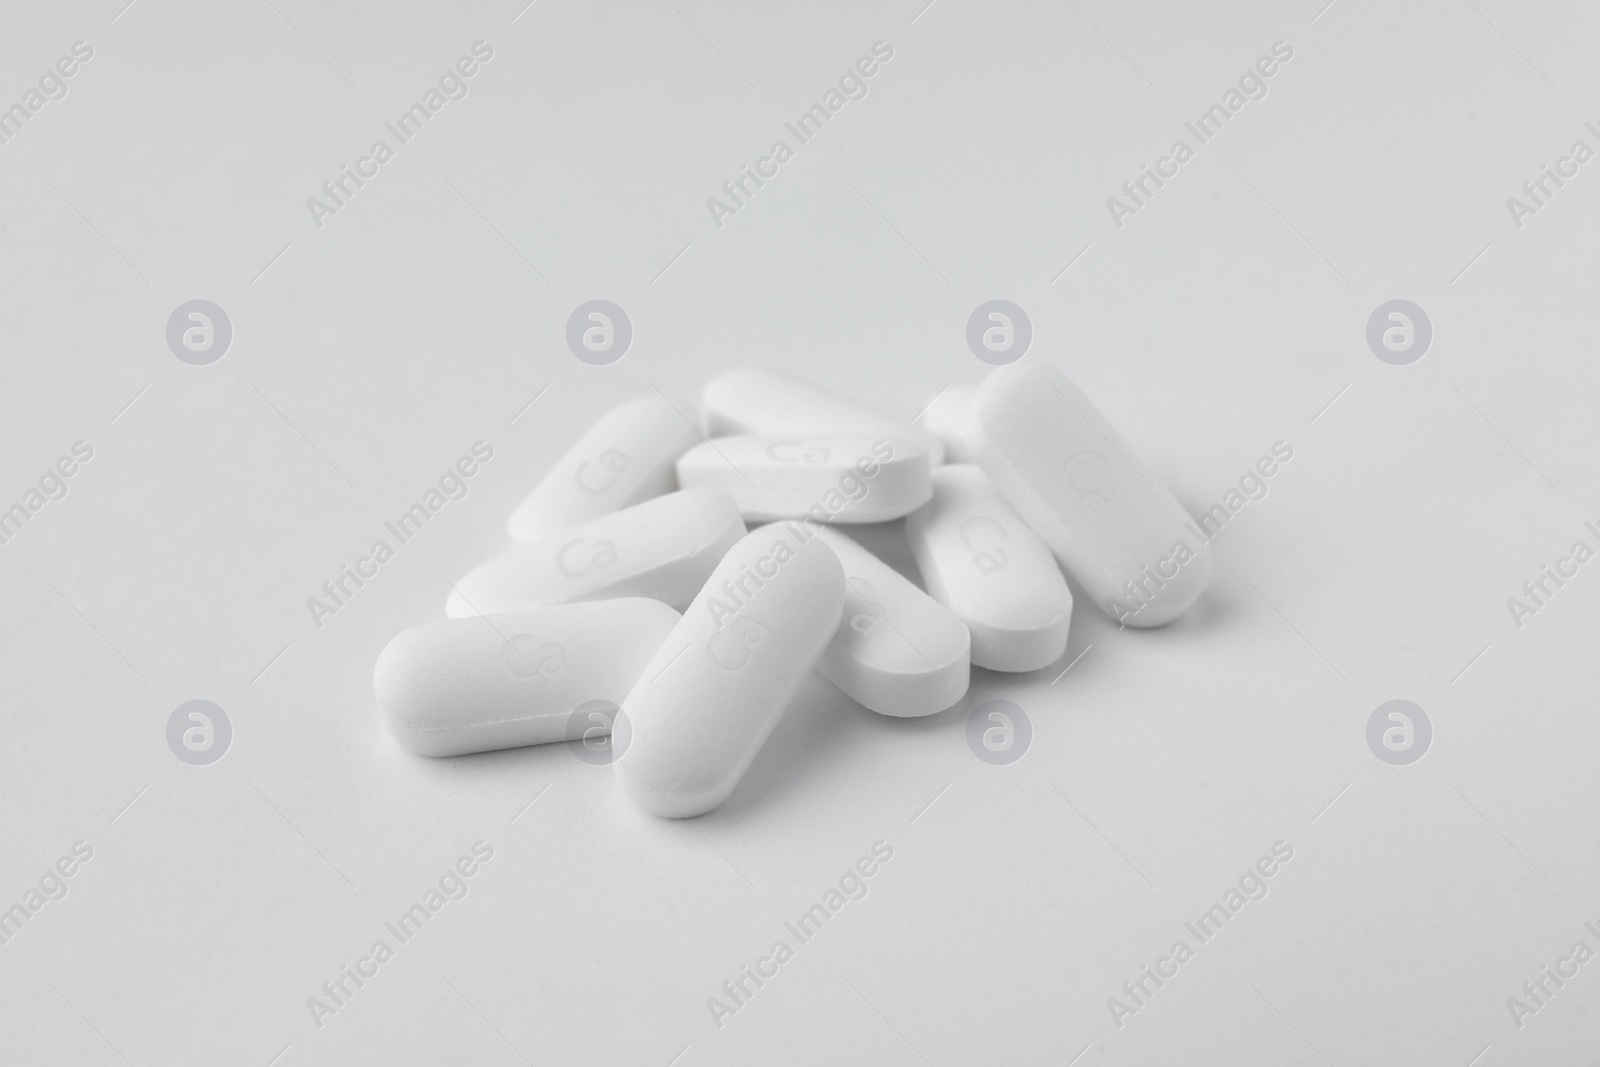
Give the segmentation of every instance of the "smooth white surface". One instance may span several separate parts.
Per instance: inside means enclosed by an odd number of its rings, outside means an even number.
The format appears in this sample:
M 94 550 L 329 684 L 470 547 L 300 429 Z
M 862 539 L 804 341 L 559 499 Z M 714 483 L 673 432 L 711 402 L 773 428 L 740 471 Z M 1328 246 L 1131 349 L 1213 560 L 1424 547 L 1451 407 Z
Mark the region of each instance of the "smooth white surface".
M 1054 368 L 1020 364 L 994 370 L 976 394 L 968 421 L 969 445 L 977 463 L 1099 607 L 1121 623 L 1143 628 L 1163 625 L 1180 616 L 1203 592 L 1210 579 L 1212 565 L 1209 541 L 1127 442 L 1074 383 Z
M 931 494 L 928 454 L 921 444 L 908 438 L 861 435 L 781 436 L 737 435 L 709 440 L 685 453 L 676 464 L 680 485 L 714 488 L 730 496 L 747 519 L 755 522 L 810 516 L 817 522 L 872 523 L 899 519 L 924 503 Z
M 839 529 L 807 525 L 838 557 L 846 575 L 845 600 L 841 624 L 817 663 L 816 670 L 856 701 L 875 712 L 894 717 L 921 717 L 950 708 L 966 694 L 969 685 L 971 637 L 965 625 L 953 613 Z
M 509 551 L 479 565 L 455 583 L 446 601 L 446 615 L 451 618 L 524 609 L 543 605 L 619 597 L 649 597 L 681 610 L 694 598 L 725 552 L 747 532 L 738 510 L 730 498 L 715 489 L 695 488 L 669 493 Z
M 664 396 L 639 396 L 606 412 L 562 456 L 512 513 L 508 527 L 513 544 L 538 541 L 571 527 L 676 489 L 673 464 L 681 454 L 702 439 L 695 425 Z
M 567 740 L 570 715 L 590 699 L 619 703 L 679 620 L 677 612 L 656 600 L 632 598 L 548 607 L 433 622 L 406 629 L 386 645 L 373 668 L 373 687 L 390 731 L 403 746 L 424 756 L 449 756 Z
M 936 438 L 876 408 L 801 379 L 759 367 L 744 367 L 723 373 L 707 383 L 702 393 L 703 420 L 710 436 L 746 434 L 806 435 L 823 434 L 865 435 L 915 439 L 923 445 L 933 466 L 943 462 L 943 447 Z
M 839 561 L 824 542 L 793 522 L 767 526 L 749 534 L 729 551 L 621 704 L 632 727 L 632 742 L 615 762 L 616 778 L 626 795 L 643 810 L 667 818 L 690 818 L 714 809 L 734 790 L 838 626 L 844 602 L 844 574 Z
M 971 465 L 948 465 L 934 471 L 934 499 L 906 519 L 906 535 L 928 593 L 952 611 L 968 628 L 972 637 L 971 658 L 975 665 L 1006 672 L 1035 671 L 1056 661 L 1066 649 L 1072 618 L 1073 597 L 1047 547 L 1008 504 L 979 468 Z
M 967 423 L 972 401 L 976 394 L 976 385 L 951 385 L 939 393 L 917 419 L 926 433 L 937 439 L 943 447 L 945 464 L 963 464 L 973 462 L 967 443 Z

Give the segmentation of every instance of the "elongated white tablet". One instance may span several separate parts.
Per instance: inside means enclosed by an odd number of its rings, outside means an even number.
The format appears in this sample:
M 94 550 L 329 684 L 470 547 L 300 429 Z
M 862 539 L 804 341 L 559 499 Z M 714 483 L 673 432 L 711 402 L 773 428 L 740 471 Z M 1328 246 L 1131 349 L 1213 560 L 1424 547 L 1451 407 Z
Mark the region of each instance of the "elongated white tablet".
M 1134 457 L 1132 448 L 1064 374 L 1046 366 L 1019 363 L 992 371 L 977 393 L 968 426 L 973 454 L 989 477 L 1103 611 L 1130 626 L 1159 626 L 1180 616 L 1204 590 L 1212 571 L 1209 545 L 1194 532 L 1185 509 Z
M 908 438 L 922 443 L 933 466 L 944 462 L 941 442 L 903 421 L 796 378 L 766 369 L 746 368 L 722 373 L 707 384 L 701 396 L 708 435 L 761 434 L 803 435 L 839 433 Z
M 975 386 L 951 385 L 939 393 L 922 413 L 918 420 L 923 430 L 940 441 L 944 449 L 944 462 L 950 464 L 971 463 L 972 459 L 966 441 L 966 422 L 976 390 Z
M 391 732 L 407 748 L 422 755 L 443 756 L 566 740 L 572 712 L 593 699 L 618 705 L 679 620 L 678 613 L 659 601 L 632 597 L 427 623 L 399 633 L 379 655 L 374 670 L 374 690 Z
M 860 435 L 740 435 L 716 438 L 690 449 L 676 463 L 680 485 L 712 487 L 731 496 L 746 519 L 757 522 L 809 516 L 819 522 L 864 523 L 887 521 L 904 516 L 931 497 L 928 455 L 920 443 L 907 438 Z
M 913 717 L 933 714 L 951 707 L 965 695 L 969 685 L 971 640 L 967 627 L 948 609 L 841 531 L 821 526 L 813 531 L 839 557 L 846 578 L 845 603 L 841 624 L 815 668 L 850 697 L 876 713 L 898 717 Z
M 644 810 L 663 817 L 691 817 L 713 809 L 731 793 L 837 629 L 844 601 L 844 573 L 838 558 L 821 539 L 807 532 L 798 521 L 755 530 L 731 549 L 622 703 L 631 728 L 631 742 L 615 762 L 616 774 L 626 794 Z
M 715 489 L 695 488 L 669 493 L 511 550 L 476 567 L 456 584 L 445 605 L 449 618 L 519 610 L 545 605 L 620 597 L 649 597 L 680 610 L 694 598 L 726 551 L 747 532 L 738 509 L 729 497 Z
M 551 469 L 512 514 L 508 526 L 513 543 L 530 542 L 675 489 L 673 464 L 682 453 L 703 439 L 697 428 L 666 399 L 658 395 L 635 398 L 613 409 L 596 422 Z
M 989 669 L 1014 672 L 1037 670 L 1054 662 L 1066 651 L 1073 598 L 1048 548 L 1005 501 L 979 468 L 969 465 L 947 465 L 933 471 L 934 498 L 906 519 L 906 533 L 929 594 L 950 609 L 971 631 L 971 663 Z

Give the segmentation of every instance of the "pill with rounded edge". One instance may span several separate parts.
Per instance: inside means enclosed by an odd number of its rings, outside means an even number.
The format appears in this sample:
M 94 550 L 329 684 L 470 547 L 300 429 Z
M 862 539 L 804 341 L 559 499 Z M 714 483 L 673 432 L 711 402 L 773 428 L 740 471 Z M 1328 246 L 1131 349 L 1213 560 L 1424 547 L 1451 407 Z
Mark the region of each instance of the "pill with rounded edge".
M 657 600 L 629 598 L 564 605 L 427 623 L 401 632 L 382 650 L 374 667 L 374 689 L 391 733 L 409 750 L 423 755 L 443 756 L 566 740 L 573 711 L 593 699 L 618 705 L 680 619 L 676 611 Z
M 702 397 L 706 430 L 712 436 L 743 434 L 857 434 L 909 438 L 924 445 L 932 466 L 944 462 L 942 443 L 908 423 L 804 381 L 773 371 L 757 368 L 744 368 L 720 374 L 705 386 Z
M 835 632 L 844 606 L 844 572 L 836 554 L 797 521 L 762 528 L 746 536 L 731 549 L 643 672 L 622 706 L 631 730 L 631 742 L 614 763 L 618 781 L 631 800 L 646 811 L 662 817 L 693 817 L 715 808 L 732 792 Z
M 969 686 L 971 641 L 968 629 L 952 612 L 840 530 L 820 526 L 813 532 L 838 555 L 846 578 L 845 605 L 840 625 L 815 669 L 854 700 L 873 711 L 896 718 L 931 715 L 951 707 L 965 695 Z
M 1209 544 L 1194 531 L 1184 507 L 1152 477 L 1123 438 L 1064 374 L 1046 366 L 1019 363 L 992 371 L 977 393 L 968 426 L 973 455 L 1000 491 L 1040 536 L 1102 611 L 1136 628 L 1162 625 L 1180 616 L 1204 590 L 1212 571 Z
M 738 509 L 728 496 L 714 489 L 695 488 L 669 493 L 513 549 L 476 567 L 457 583 L 447 600 L 446 613 L 450 618 L 519 610 L 544 605 L 620 597 L 649 597 L 680 610 L 691 601 L 727 550 L 747 532 Z
M 514 511 L 507 526 L 513 543 L 527 543 L 675 489 L 673 464 L 680 455 L 702 439 L 697 427 L 666 398 L 658 395 L 635 398 L 607 412 L 562 456 Z
M 906 519 L 907 536 L 928 592 L 953 612 L 971 632 L 971 662 L 979 667 L 1012 672 L 1036 670 L 1055 662 L 1066 650 L 1073 604 L 1071 593 L 1048 548 L 1008 504 L 977 466 L 950 464 L 933 471 L 934 499 Z
M 920 443 L 910 439 L 861 435 L 824 435 L 806 436 L 738 435 L 717 438 L 692 448 L 679 459 L 676 468 L 680 485 L 713 487 L 731 496 L 746 519 L 757 522 L 811 515 L 817 522 L 862 523 L 886 521 L 905 516 L 931 496 L 928 455 Z

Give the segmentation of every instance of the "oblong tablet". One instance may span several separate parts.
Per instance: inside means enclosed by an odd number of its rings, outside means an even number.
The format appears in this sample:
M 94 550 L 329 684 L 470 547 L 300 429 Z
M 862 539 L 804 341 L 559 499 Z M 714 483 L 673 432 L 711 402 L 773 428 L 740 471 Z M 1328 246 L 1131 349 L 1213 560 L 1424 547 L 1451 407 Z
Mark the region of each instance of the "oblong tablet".
M 631 742 L 614 764 L 620 785 L 631 800 L 646 811 L 665 817 L 691 817 L 713 809 L 731 793 L 838 627 L 844 600 L 844 573 L 838 558 L 821 539 L 792 522 L 758 529 L 734 545 L 648 665 L 622 705 L 631 728 Z
M 944 449 L 944 462 L 951 464 L 972 463 L 966 439 L 966 422 L 976 390 L 975 386 L 951 385 L 939 393 L 922 413 L 919 419 L 923 430 L 940 441 Z
M 738 509 L 729 497 L 714 489 L 695 488 L 669 493 L 511 550 L 476 567 L 457 583 L 447 600 L 446 613 L 450 618 L 519 610 L 545 605 L 620 597 L 649 597 L 680 610 L 697 594 L 721 558 L 747 532 Z
M 1212 571 L 1209 545 L 1192 531 L 1185 508 L 1134 458 L 1135 452 L 1064 374 L 1043 365 L 1019 363 L 992 371 L 977 393 L 968 426 L 974 457 L 995 484 L 1104 612 L 1131 626 L 1159 626 L 1180 616 L 1204 590 Z
M 684 451 L 703 440 L 696 426 L 661 395 L 640 397 L 624 403 L 600 418 L 546 474 L 513 513 L 507 526 L 513 543 L 529 542 L 675 489 L 673 463 Z
M 839 557 L 846 579 L 844 612 L 839 628 L 818 661 L 816 670 L 858 703 L 880 714 L 898 717 L 928 716 L 951 707 L 965 695 L 969 685 L 971 640 L 967 627 L 948 609 L 840 530 L 824 527 L 812 530 Z
M 999 494 L 980 469 L 970 465 L 947 465 L 933 471 L 934 499 L 906 519 L 906 533 L 929 594 L 950 609 L 971 631 L 971 663 L 989 669 L 1014 672 L 1036 670 L 1055 662 L 1066 650 L 1073 598 L 1048 548 Z
M 777 372 L 756 368 L 746 368 L 722 373 L 707 384 L 701 397 L 707 431 L 710 436 L 759 433 L 791 435 L 830 434 L 840 433 L 909 438 L 924 445 L 932 465 L 944 463 L 941 442 L 908 423 L 804 381 Z
M 678 613 L 659 601 L 634 597 L 427 623 L 401 632 L 381 652 L 374 667 L 374 689 L 391 733 L 409 750 L 423 755 L 443 756 L 566 740 L 570 713 L 591 699 L 619 704 L 679 620 Z
M 809 516 L 818 522 L 863 523 L 887 521 L 906 515 L 931 497 L 928 454 L 920 443 L 909 438 L 860 435 L 737 435 L 716 438 L 690 449 L 676 462 L 677 477 L 680 485 L 713 487 L 731 496 L 746 519 L 757 522 Z

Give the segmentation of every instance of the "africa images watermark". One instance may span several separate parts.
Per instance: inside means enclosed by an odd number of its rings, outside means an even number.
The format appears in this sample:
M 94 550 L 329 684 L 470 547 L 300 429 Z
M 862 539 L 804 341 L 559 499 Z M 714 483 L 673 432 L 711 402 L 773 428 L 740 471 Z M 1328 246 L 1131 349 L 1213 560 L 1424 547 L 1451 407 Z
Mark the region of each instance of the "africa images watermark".
M 887 64 L 894 56 L 894 48 L 882 39 L 872 44 L 870 55 L 863 55 L 838 78 L 837 85 L 826 90 L 819 102 L 812 105 L 791 122 L 786 121 L 783 126 L 795 139 L 795 147 L 782 138 L 774 141 L 766 154 L 757 158 L 753 167 L 742 164 L 739 175 L 722 183 L 721 190 L 725 199 L 710 196 L 705 202 L 713 222 L 720 231 L 726 217 L 736 214 L 767 181 L 777 176 L 780 167 L 794 158 L 798 147 L 807 143 L 850 101 L 864 99 L 868 93 L 868 80 L 878 73 L 881 64 Z
M 1596 557 L 1596 549 L 1586 540 L 1580 538 L 1574 541 L 1567 554 L 1558 557 L 1552 565 L 1542 564 L 1539 574 L 1523 583 L 1521 589 L 1523 597 L 1514 596 L 1507 599 L 1506 605 L 1517 630 L 1523 629 L 1527 618 L 1537 614 L 1571 580 L 1578 576 L 1581 566 Z M 1600 545 L 1600 528 L 1593 521 L 1584 523 L 1584 531 L 1596 538 L 1595 543 Z
M 1515 228 L 1521 230 L 1526 218 L 1538 213 L 1568 181 L 1578 176 L 1580 166 L 1594 158 L 1597 151 L 1581 138 L 1574 141 L 1567 154 L 1557 158 L 1554 167 L 1541 163 L 1539 176 L 1522 183 L 1521 191 L 1525 199 L 1514 196 L 1507 198 L 1506 205 Z M 1584 128 L 1600 142 L 1600 130 L 1593 121 L 1585 121 Z
M 1522 983 L 1521 996 L 1507 997 L 1506 1005 L 1512 1022 L 1518 1031 L 1525 1026 L 1527 1017 L 1538 1014 L 1570 980 L 1578 976 L 1581 967 L 1596 957 L 1596 951 L 1586 940 L 1580 939 L 1573 944 L 1569 953 L 1557 958 L 1553 967 L 1548 964 L 1543 965 L 1533 978 Z M 1585 921 L 1583 925 L 1586 931 L 1600 942 L 1600 930 L 1593 921 Z
M 94 55 L 94 48 L 83 40 L 78 40 L 71 46 L 69 55 L 63 55 L 37 79 L 36 88 L 31 87 L 23 93 L 19 102 L 0 111 L 0 145 L 6 145 L 21 132 L 24 126 L 50 102 L 64 99 L 69 91 L 68 80 L 78 73 L 81 64 L 86 64 Z
M 20 502 L 0 511 L 0 544 L 7 544 L 19 534 L 26 523 L 49 503 L 65 498 L 69 491 L 68 479 L 78 472 L 81 466 L 94 457 L 94 450 L 86 441 L 80 440 L 71 445 L 70 454 L 60 456 L 38 479 L 37 488 L 31 487 L 23 493 Z
M 1167 154 L 1158 158 L 1153 167 L 1142 164 L 1140 174 L 1122 184 L 1123 199 L 1113 196 L 1106 201 L 1111 221 L 1117 230 L 1122 228 L 1125 217 L 1137 214 L 1167 182 L 1177 176 L 1182 166 L 1194 158 L 1198 150 L 1221 133 L 1225 125 L 1251 101 L 1263 99 L 1268 93 L 1268 81 L 1294 56 L 1294 48 L 1282 39 L 1271 44 L 1270 55 L 1262 55 L 1237 81 L 1237 87 L 1228 87 L 1219 103 L 1214 103 L 1191 122 L 1185 122 L 1184 126 L 1197 143 L 1192 147 L 1184 137 L 1174 141 Z

